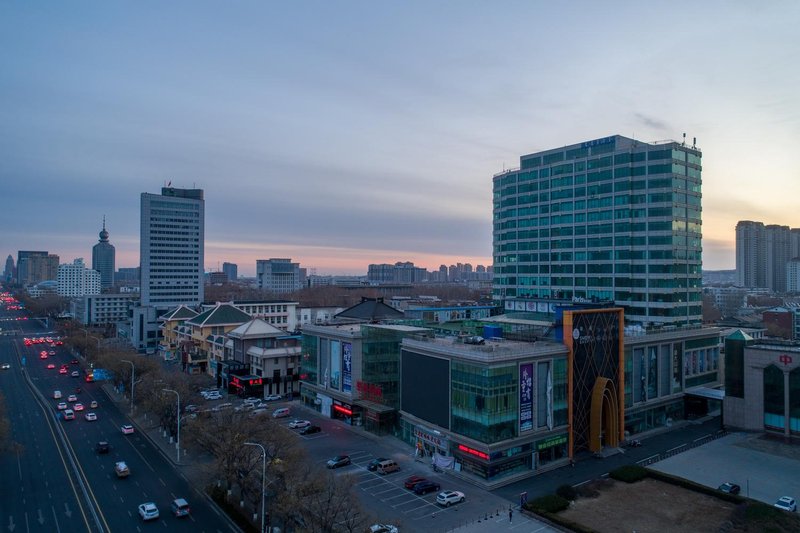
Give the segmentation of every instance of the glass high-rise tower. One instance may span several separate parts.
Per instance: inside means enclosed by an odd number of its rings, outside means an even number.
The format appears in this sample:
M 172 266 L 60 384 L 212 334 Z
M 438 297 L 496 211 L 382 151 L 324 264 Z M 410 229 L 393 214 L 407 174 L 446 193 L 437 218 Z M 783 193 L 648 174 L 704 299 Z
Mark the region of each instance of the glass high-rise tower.
M 648 143 L 616 135 L 521 156 L 519 168 L 495 175 L 493 179 L 493 216 L 494 298 L 501 301 L 512 298 L 612 301 L 625 308 L 626 323 L 646 325 L 680 325 L 702 323 L 701 150 L 675 141 Z

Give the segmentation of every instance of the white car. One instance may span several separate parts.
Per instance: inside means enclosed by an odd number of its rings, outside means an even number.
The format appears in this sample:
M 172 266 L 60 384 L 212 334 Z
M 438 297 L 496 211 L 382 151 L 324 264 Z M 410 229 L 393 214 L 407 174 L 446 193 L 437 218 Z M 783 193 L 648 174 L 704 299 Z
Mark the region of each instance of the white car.
M 792 512 L 796 512 L 797 508 L 796 501 L 792 498 L 788 496 L 783 496 L 777 500 L 777 501 L 774 505 L 774 507 L 787 511 Z
M 443 506 L 448 507 L 454 503 L 461 503 L 465 501 L 465 496 L 463 492 L 457 491 L 441 491 L 437 496 L 437 503 Z
M 138 510 L 140 517 L 144 520 L 151 520 L 159 518 L 159 511 L 156 505 L 152 502 L 148 502 L 139 505 Z
M 293 429 L 298 429 L 307 427 L 311 425 L 310 421 L 306 420 L 301 420 L 295 419 L 289 423 L 289 427 Z
M 133 434 L 134 432 L 134 427 L 131 425 L 122 425 L 121 428 L 122 433 L 127 435 L 128 434 Z
M 269 394 L 271 395 L 267 395 L 264 399 L 266 401 L 274 401 L 281 400 L 282 398 L 282 396 L 278 394 Z
M 77 396 L 73 394 L 71 395 L 69 395 L 67 401 L 70 402 L 76 402 L 77 400 Z
M 387 524 L 372 524 L 369 529 L 369 533 L 398 533 L 398 527 L 393 525 Z
M 96 421 L 97 419 L 97 417 L 95 413 L 93 412 L 89 412 L 85 414 L 85 419 L 88 421 Z
M 57 409 L 60 410 L 66 410 L 68 406 L 67 405 L 65 402 L 59 402 L 57 405 Z
M 255 404 L 260 403 L 261 400 L 259 398 L 253 397 L 249 397 L 243 400 L 244 405 L 245 404 Z

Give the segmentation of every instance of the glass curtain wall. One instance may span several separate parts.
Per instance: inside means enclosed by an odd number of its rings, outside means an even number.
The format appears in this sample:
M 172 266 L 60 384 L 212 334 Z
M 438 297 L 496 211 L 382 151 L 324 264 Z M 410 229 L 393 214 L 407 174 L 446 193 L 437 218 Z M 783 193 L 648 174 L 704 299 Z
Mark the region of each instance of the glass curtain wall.
M 518 404 L 518 365 L 491 367 L 453 361 L 451 370 L 452 392 L 452 432 L 489 444 L 517 436 Z

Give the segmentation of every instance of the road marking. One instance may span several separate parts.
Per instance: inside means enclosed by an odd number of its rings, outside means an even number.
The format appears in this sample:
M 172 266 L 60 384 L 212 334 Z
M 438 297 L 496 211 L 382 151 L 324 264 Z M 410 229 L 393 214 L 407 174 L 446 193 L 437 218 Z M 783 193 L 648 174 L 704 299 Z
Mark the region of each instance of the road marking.
M 55 507 L 51 507 L 53 515 L 54 521 L 56 525 L 57 532 L 60 533 L 60 527 L 56 513 Z

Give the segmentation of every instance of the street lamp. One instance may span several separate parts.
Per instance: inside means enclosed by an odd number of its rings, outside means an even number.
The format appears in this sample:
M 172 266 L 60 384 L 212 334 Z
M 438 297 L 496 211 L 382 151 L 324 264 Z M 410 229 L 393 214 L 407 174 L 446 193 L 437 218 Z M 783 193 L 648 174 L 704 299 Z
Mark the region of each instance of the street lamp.
M 256 446 L 261 449 L 262 457 L 262 481 L 261 516 L 261 533 L 265 533 L 265 482 L 266 460 L 266 451 L 263 445 L 258 443 L 245 442 L 244 445 L 251 446 Z
M 125 362 L 131 365 L 132 369 L 131 382 L 131 393 L 130 406 L 131 414 L 133 413 L 134 399 L 134 390 L 135 382 L 134 384 L 135 371 L 135 367 L 132 361 L 126 360 L 119 360 Z
M 177 400 L 177 411 L 176 415 L 177 423 L 177 463 L 181 462 L 180 461 L 180 397 L 178 392 L 174 390 L 170 389 L 162 389 L 163 392 L 171 392 L 176 394 Z

